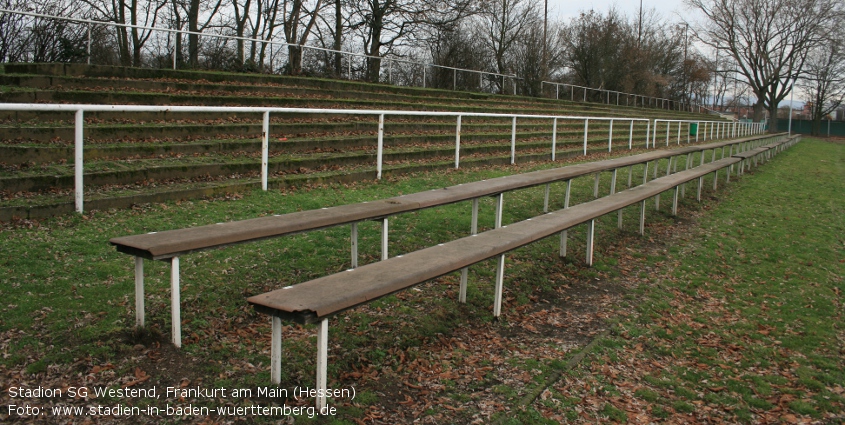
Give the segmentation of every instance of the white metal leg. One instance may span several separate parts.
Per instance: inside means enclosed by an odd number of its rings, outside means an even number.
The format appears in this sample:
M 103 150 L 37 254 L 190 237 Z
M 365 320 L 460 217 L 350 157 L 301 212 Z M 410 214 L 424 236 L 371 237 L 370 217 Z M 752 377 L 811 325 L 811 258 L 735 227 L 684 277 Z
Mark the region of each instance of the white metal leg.
M 551 184 L 546 184 L 545 188 L 544 199 L 544 207 L 543 212 L 548 214 L 549 206 L 550 188 Z
M 322 319 L 319 325 L 317 337 L 317 368 L 316 375 L 317 381 L 316 386 L 318 391 L 318 395 L 316 399 L 316 406 L 318 410 L 322 410 L 326 405 L 327 373 L 328 330 L 328 319 Z
M 701 202 L 701 197 L 703 182 L 703 177 L 699 177 L 698 182 L 697 189 L 697 193 L 696 200 L 699 202 Z
M 459 303 L 466 303 L 466 297 L 468 278 L 468 268 L 466 267 L 461 270 L 461 278 L 459 292 Z M 478 214 L 479 202 L 478 198 L 474 198 L 472 202 L 471 235 L 476 235 L 478 231 Z
M 640 213 L 640 217 L 639 230 L 640 235 L 644 235 L 644 228 L 645 216 L 646 202 L 644 199 L 641 203 Z
M 594 190 L 593 195 L 594 193 L 594 198 L 598 198 L 599 185 L 600 181 L 600 172 L 598 173 L 596 173 L 595 177 Z
M 567 250 L 568 230 L 561 231 L 560 254 L 560 258 L 565 258 L 567 254 Z M 566 187 L 564 203 L 564 209 L 568 208 L 570 203 L 570 199 L 572 179 L 566 181 Z
M 145 325 L 145 310 L 144 287 L 144 261 L 142 257 L 135 256 L 135 297 L 136 319 L 136 326 L 140 328 Z
M 495 289 L 494 314 L 494 317 L 499 317 L 501 313 L 501 309 L 503 290 L 503 280 L 505 259 L 505 255 L 503 254 L 498 257 L 497 262 L 497 267 Z
M 358 268 L 358 223 L 356 222 L 351 224 L 351 268 Z
M 381 260 L 385 260 L 388 259 L 388 227 L 389 221 L 387 217 L 382 220 L 382 227 L 381 250 Z
M 715 191 L 717 189 L 718 175 L 718 170 L 714 172 L 714 176 L 713 189 Z
M 591 219 L 587 224 L 587 233 L 586 256 L 586 262 L 588 266 L 592 266 L 593 262 L 594 238 L 595 223 L 595 219 Z
M 678 202 L 680 189 L 680 186 L 676 186 L 674 189 L 673 198 L 672 213 L 673 217 L 677 215 Z
M 502 226 L 503 204 L 503 192 L 497 195 L 496 211 L 495 222 L 495 228 L 499 228 Z
M 172 339 L 174 344 L 177 348 L 181 348 L 181 321 L 180 298 L 180 284 L 179 257 L 171 257 L 171 292 L 172 326 Z
M 271 382 L 277 385 L 281 383 L 281 370 L 282 348 L 282 322 L 280 318 L 272 315 L 271 354 Z
M 611 195 L 615 193 L 616 191 L 617 174 L 618 175 L 617 169 L 614 169 L 612 173 L 611 186 L 610 193 Z

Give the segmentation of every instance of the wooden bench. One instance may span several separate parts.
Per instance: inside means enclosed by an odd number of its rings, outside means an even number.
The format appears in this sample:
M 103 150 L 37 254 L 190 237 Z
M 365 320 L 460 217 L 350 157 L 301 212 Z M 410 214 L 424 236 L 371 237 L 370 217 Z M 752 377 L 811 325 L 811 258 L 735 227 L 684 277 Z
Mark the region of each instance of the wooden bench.
M 725 148 L 745 150 L 758 145 L 774 136 L 768 135 L 667 150 L 652 151 L 636 155 L 497 178 L 381 200 L 203 226 L 113 238 L 109 241 L 118 251 L 135 256 L 135 280 L 136 326 L 143 327 L 145 323 L 143 259 L 169 261 L 171 265 L 171 321 L 172 341 L 177 347 L 181 347 L 181 325 L 179 260 L 181 256 L 195 252 L 343 225 L 351 224 L 351 264 L 354 269 L 358 262 L 358 222 L 372 220 L 382 221 L 381 259 L 388 259 L 388 216 L 469 200 L 473 200 L 471 234 L 477 233 L 478 201 L 482 197 L 497 196 L 495 226 L 500 228 L 503 208 L 503 193 L 546 184 L 544 212 L 548 212 L 550 183 L 567 181 L 564 206 L 568 206 L 572 178 L 595 174 L 594 196 L 598 197 L 599 179 L 602 172 L 612 171 L 611 192 L 615 192 L 618 169 L 629 167 L 628 186 L 632 185 L 633 165 L 646 164 L 642 181 L 647 182 L 648 164 L 669 157 L 668 175 L 675 157 L 687 155 L 687 169 L 690 165 L 691 153 L 702 152 L 701 162 L 704 163 L 704 152 L 712 150 L 712 162 L 716 159 L 716 150 L 721 149 L 723 158 Z M 461 299 L 465 300 L 466 276 L 466 272 L 462 274 Z M 658 172 L 656 165 L 653 169 L 655 178 Z M 565 233 L 562 251 L 565 253 Z
M 335 274 L 251 297 L 247 300 L 259 312 L 272 316 L 271 359 L 271 380 L 275 385 L 281 382 L 282 320 L 318 324 L 317 345 L 317 391 L 326 390 L 328 319 L 339 313 L 388 295 L 459 270 L 497 256 L 493 316 L 500 316 L 503 288 L 505 254 L 520 247 L 567 230 L 577 225 L 587 223 L 586 263 L 592 264 L 596 218 L 640 202 L 640 234 L 644 234 L 645 204 L 647 199 L 674 188 L 672 214 L 676 216 L 680 186 L 695 179 L 702 179 L 706 174 L 718 172 L 742 161 L 741 157 L 731 156 L 704 165 L 678 172 L 608 196 L 499 228 Z M 317 396 L 317 407 L 321 409 L 326 403 L 325 397 Z M 776 146 L 787 142 L 779 141 Z

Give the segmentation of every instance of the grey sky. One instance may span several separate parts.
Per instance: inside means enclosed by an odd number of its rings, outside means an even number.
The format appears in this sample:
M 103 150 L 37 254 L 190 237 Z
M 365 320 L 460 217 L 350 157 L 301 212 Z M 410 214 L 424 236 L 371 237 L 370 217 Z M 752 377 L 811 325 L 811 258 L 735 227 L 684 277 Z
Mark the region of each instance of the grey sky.
M 594 9 L 598 11 L 605 12 L 612 6 L 616 6 L 617 9 L 628 16 L 636 16 L 639 10 L 640 2 L 636 0 L 548 0 L 550 19 L 556 17 L 562 20 L 568 20 L 569 18 L 577 16 L 580 11 L 585 10 Z M 643 10 L 655 9 L 666 19 L 677 20 L 676 16 L 684 12 L 684 6 L 682 2 L 677 0 L 643 0 Z M 543 0 L 539 0 L 542 8 Z

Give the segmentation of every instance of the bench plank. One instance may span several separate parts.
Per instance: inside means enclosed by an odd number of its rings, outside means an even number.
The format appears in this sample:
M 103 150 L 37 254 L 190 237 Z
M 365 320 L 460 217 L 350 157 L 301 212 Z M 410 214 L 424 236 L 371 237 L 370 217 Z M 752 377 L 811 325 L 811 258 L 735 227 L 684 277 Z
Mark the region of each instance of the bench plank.
M 472 236 L 467 237 L 347 271 L 250 297 L 247 301 L 255 307 L 257 311 L 297 322 L 312 323 L 340 312 L 502 254 L 659 194 L 684 183 L 739 162 L 739 158 L 729 157 L 721 160 L 654 180 L 648 183 L 589 202 Z
M 444 205 L 563 180 L 666 158 L 725 146 L 742 142 L 734 140 L 668 150 L 651 151 L 641 154 L 497 178 L 369 202 L 331 207 L 327 208 L 189 228 L 112 238 L 110 242 L 120 252 L 148 259 L 162 260 L 193 252 L 346 224 L 375 219 L 435 206 Z

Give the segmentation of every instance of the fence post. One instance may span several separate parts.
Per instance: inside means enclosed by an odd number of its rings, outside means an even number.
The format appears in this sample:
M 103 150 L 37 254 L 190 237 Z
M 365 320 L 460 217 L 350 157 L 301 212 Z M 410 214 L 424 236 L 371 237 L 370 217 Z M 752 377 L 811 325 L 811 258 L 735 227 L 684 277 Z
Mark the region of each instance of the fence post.
M 553 122 L 552 137 L 551 160 L 555 162 L 556 154 L 556 143 L 557 127 L 557 123 L 558 119 L 554 117 Z
M 382 178 L 383 152 L 383 146 L 384 124 L 384 114 L 380 114 L 379 117 L 378 129 L 377 154 L 377 180 Z
M 588 127 L 589 119 L 585 119 L 584 124 L 584 145 L 583 149 L 584 155 L 585 157 L 587 155 L 588 143 Z
M 269 124 L 270 122 L 269 118 L 270 112 L 266 110 L 263 115 L 262 136 L 262 154 L 261 173 L 262 191 L 268 191 L 269 157 Z
M 613 129 L 613 119 L 610 119 L 609 126 L 609 135 L 608 148 L 608 152 L 612 152 Z
M 455 169 L 459 168 L 460 149 L 461 133 L 462 116 L 458 114 L 457 118 L 456 131 L 456 139 L 455 162 Z
M 457 69 L 453 69 L 453 90 L 456 91 L 457 89 Z
M 84 133 L 83 129 L 84 123 L 84 111 L 80 109 L 75 112 L 75 161 L 74 165 L 75 173 L 75 206 L 78 213 L 83 213 L 83 196 L 84 192 L 83 183 L 84 168 L 83 159 L 84 154 L 83 145 L 84 141 L 83 139 Z
M 511 151 L 511 164 L 515 164 L 516 148 L 516 132 L 517 118 L 515 115 L 512 120 L 512 128 Z

